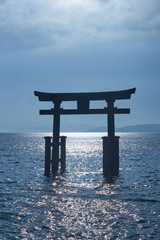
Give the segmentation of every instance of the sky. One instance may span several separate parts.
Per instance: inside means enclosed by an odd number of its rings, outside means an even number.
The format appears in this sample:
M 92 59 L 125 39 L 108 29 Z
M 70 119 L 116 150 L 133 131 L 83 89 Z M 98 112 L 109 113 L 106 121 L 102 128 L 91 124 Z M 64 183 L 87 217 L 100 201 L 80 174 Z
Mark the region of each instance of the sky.
M 117 101 L 114 106 L 126 107 L 131 109 L 131 115 L 116 115 L 116 127 L 121 127 L 130 125 L 160 123 L 160 6 L 160 0 L 61 0 L 57 1 L 53 0 L 11 0 L 0 0 L 0 113 L 0 132 L 48 131 L 52 130 L 52 116 L 39 116 L 39 109 L 49 109 L 53 107 L 52 103 L 47 103 L 39 102 L 37 97 L 34 96 L 34 91 L 53 92 L 90 92 L 113 91 L 122 90 L 136 87 L 136 93 L 132 95 L 131 100 Z M 92 115 L 88 116 L 66 116 L 61 118 L 61 131 L 84 131 L 91 128 L 105 126 L 107 123 L 106 116 L 99 115 L 95 116 Z M 101 106 L 106 104 L 104 103 L 98 103 Z

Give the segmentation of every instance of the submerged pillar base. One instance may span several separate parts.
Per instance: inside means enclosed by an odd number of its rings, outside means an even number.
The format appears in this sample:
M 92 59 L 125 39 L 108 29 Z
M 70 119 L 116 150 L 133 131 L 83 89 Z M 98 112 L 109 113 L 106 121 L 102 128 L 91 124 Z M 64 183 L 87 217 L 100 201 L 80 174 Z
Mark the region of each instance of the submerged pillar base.
M 103 141 L 103 174 L 104 176 L 113 175 L 117 175 L 119 170 L 119 136 L 114 136 L 116 137 L 102 137 Z
M 66 136 L 62 136 L 60 137 L 59 138 L 58 149 L 56 149 L 56 150 L 58 153 L 58 160 L 56 161 L 53 160 L 54 155 L 53 151 L 55 151 L 55 148 L 53 143 L 51 141 L 52 137 L 44 137 L 45 141 L 45 174 L 48 178 L 50 175 L 50 169 L 52 164 L 52 173 L 55 174 L 56 174 L 59 169 L 59 162 L 61 163 L 61 167 L 62 171 L 64 171 L 66 167 Z M 52 160 L 51 158 L 52 155 Z
M 66 138 L 68 137 L 64 136 L 61 136 L 60 139 L 61 143 L 60 141 L 61 151 L 61 156 L 60 160 L 61 164 L 61 170 L 64 171 L 66 167 Z
M 51 156 L 51 141 L 52 137 L 47 137 L 49 136 L 45 137 L 44 136 L 45 142 L 45 176 L 49 177 L 50 175 L 50 170 Z

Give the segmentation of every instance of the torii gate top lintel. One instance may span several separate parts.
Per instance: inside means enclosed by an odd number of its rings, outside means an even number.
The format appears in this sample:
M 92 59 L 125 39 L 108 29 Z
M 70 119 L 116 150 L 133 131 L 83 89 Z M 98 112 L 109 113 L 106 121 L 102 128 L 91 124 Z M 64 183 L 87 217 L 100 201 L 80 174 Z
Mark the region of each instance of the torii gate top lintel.
M 106 100 L 107 102 L 112 101 L 123 99 L 129 99 L 131 98 L 131 94 L 134 94 L 136 89 L 137 88 L 133 88 L 131 89 L 118 91 L 102 92 L 91 92 L 73 93 L 48 93 L 35 91 L 34 93 L 36 97 L 37 95 L 39 99 L 39 101 L 51 101 L 55 103 L 57 102 L 68 101 L 76 101 L 84 99 L 87 100 Z

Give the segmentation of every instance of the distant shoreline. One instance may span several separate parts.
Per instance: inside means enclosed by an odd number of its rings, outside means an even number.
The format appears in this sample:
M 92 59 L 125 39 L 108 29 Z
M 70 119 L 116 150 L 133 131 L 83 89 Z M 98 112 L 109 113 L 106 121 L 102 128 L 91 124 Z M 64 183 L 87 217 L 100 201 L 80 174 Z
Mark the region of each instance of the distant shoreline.
M 120 128 L 116 128 L 116 132 L 155 132 L 160 133 L 160 124 L 139 124 L 141 125 L 125 126 Z M 102 132 L 106 131 L 106 127 L 99 127 L 97 128 L 93 128 L 88 130 L 88 132 Z
M 125 133 L 160 133 L 160 124 L 140 124 L 142 125 L 125 126 L 120 128 L 116 128 L 115 131 L 116 133 L 120 132 Z M 98 127 L 87 129 L 78 129 L 78 126 L 76 131 L 74 127 L 74 130 L 70 129 L 69 128 L 65 130 L 66 129 L 61 130 L 61 133 L 77 133 L 75 132 L 84 133 L 88 133 L 97 132 L 107 133 L 107 126 L 100 126 L 102 127 Z M 24 134 L 35 133 L 52 133 L 52 130 L 48 129 L 48 130 L 44 128 L 43 129 L 39 128 L 41 129 L 23 129 L 12 131 L 0 131 L 0 133 L 20 133 Z

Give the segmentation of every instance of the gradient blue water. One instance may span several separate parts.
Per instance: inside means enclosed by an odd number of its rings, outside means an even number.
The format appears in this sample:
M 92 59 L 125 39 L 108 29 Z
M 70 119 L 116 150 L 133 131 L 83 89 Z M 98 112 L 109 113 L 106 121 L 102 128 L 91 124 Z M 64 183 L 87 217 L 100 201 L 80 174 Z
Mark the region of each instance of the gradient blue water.
M 74 133 L 69 133 L 67 140 L 67 168 L 64 175 L 59 174 L 54 178 L 47 179 L 44 175 L 44 141 L 43 137 L 49 134 L 0 134 L 0 239 L 136 239 L 160 239 L 160 138 L 160 134 L 130 133 L 120 134 L 120 167 L 119 176 L 111 180 L 104 180 L 102 173 L 102 142 L 101 137 L 104 133 L 90 133 L 82 134 Z

